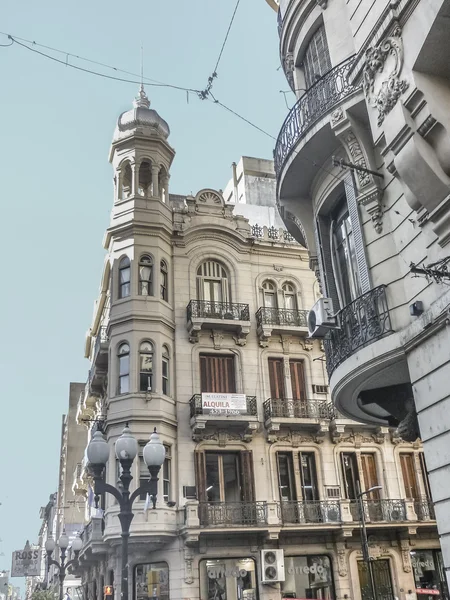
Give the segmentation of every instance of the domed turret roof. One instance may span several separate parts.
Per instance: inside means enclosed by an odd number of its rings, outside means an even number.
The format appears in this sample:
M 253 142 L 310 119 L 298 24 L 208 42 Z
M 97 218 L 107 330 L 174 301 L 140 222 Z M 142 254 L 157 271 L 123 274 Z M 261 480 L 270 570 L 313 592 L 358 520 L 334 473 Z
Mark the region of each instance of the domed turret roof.
M 150 108 L 150 103 L 142 84 L 139 93 L 133 103 L 134 107 L 119 116 L 116 128 L 114 133 L 113 142 L 129 136 L 132 132 L 138 132 L 150 136 L 154 136 L 162 138 L 166 140 L 170 133 L 170 129 L 166 121 L 154 110 Z

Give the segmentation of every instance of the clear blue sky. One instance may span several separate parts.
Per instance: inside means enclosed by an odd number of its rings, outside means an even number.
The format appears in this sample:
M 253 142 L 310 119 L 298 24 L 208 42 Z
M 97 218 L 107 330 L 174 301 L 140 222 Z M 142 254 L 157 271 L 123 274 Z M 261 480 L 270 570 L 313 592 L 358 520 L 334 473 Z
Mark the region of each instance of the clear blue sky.
M 107 80 L 67 68 L 14 45 L 0 50 L 1 111 L 0 144 L 1 203 L 2 209 L 1 379 L 2 383 L 0 454 L 3 458 L 0 491 L 0 570 L 10 567 L 11 551 L 37 539 L 40 509 L 57 486 L 61 417 L 67 408 L 69 381 L 85 381 L 89 365 L 83 357 L 84 336 L 91 322 L 93 303 L 97 294 L 104 255 L 101 243 L 112 205 L 112 173 L 107 156 L 117 116 L 130 107 L 138 86 Z M 142 2 L 40 0 L 3 0 L 0 29 L 5 32 L 139 73 L 140 43 L 144 44 L 144 70 L 147 77 L 195 88 L 203 88 L 214 67 L 236 0 L 149 0 Z M 171 125 L 170 141 L 177 152 L 171 174 L 171 193 L 195 193 L 203 187 L 223 188 L 231 175 L 231 163 L 243 155 L 271 158 L 274 142 L 217 106 L 191 96 L 187 104 L 185 92 L 147 87 L 152 104 Z M 288 87 L 279 66 L 276 15 L 263 0 L 241 0 L 214 86 L 216 97 L 275 136 L 287 111 L 280 89 Z M 79 66 L 97 68 L 91 64 L 76 62 Z M 6 36 L 0 36 L 0 43 L 7 43 Z

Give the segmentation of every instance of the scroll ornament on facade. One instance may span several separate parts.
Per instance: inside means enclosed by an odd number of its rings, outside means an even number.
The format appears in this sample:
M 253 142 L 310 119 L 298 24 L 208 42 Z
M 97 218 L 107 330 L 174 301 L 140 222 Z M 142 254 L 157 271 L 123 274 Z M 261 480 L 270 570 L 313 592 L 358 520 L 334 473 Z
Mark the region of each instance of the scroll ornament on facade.
M 394 32 L 393 36 L 387 38 L 376 47 L 369 47 L 366 51 L 366 57 L 363 75 L 363 89 L 369 105 L 378 109 L 378 126 L 381 126 L 386 116 L 396 104 L 401 94 L 410 86 L 406 81 L 399 78 L 403 63 L 403 47 L 400 35 L 401 31 L 398 26 Z
M 287 52 L 283 60 L 283 69 L 287 80 L 290 87 L 293 92 L 295 89 L 293 73 L 295 69 L 295 64 L 293 54 L 292 52 Z

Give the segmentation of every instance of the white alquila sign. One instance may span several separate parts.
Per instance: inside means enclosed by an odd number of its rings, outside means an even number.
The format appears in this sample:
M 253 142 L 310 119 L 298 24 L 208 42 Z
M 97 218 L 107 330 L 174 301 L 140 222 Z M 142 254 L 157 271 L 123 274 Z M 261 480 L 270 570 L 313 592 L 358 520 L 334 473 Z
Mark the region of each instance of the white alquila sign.
M 247 412 L 246 394 L 207 393 L 202 393 L 202 413 L 204 414 L 222 416 L 228 416 L 244 414 Z
M 41 575 L 41 557 L 39 549 L 30 547 L 28 544 L 25 549 L 14 551 L 12 554 L 12 558 L 11 577 L 37 576 Z

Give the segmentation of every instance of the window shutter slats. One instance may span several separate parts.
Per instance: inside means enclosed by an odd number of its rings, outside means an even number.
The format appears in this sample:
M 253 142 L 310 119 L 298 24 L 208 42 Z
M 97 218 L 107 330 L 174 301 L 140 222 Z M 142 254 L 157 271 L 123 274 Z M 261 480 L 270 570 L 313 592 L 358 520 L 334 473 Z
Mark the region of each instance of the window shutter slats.
M 220 393 L 236 393 L 236 387 L 234 367 L 234 357 L 228 356 L 200 355 L 201 392 Z
M 269 358 L 269 370 L 270 392 L 271 398 L 276 399 L 281 399 L 285 397 L 284 388 L 283 363 L 281 359 L 273 358 Z
M 194 454 L 197 495 L 199 502 L 207 502 L 206 481 L 206 459 L 204 451 L 195 451 Z
M 354 242 L 359 275 L 361 286 L 361 292 L 364 293 L 370 291 L 370 278 L 369 271 L 366 259 L 364 241 L 357 200 L 356 198 L 354 182 L 352 173 L 349 171 L 344 180 L 344 185 L 349 215 L 352 225 Z
M 291 360 L 289 364 L 290 368 L 291 382 L 292 386 L 293 400 L 306 400 L 306 391 L 304 373 L 304 366 L 303 361 Z
M 255 500 L 254 478 L 253 469 L 253 460 L 252 451 L 241 451 L 240 454 L 241 464 L 241 468 L 242 484 L 241 486 L 243 501 L 248 502 L 254 502 Z

